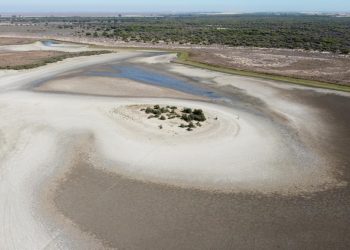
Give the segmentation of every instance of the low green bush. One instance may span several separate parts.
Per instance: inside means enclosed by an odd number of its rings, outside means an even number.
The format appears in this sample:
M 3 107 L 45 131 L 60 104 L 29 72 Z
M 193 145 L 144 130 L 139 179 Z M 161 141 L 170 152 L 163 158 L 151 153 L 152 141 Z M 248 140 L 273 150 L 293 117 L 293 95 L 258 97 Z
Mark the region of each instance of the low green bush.
M 185 113 L 189 114 L 192 113 L 192 109 L 190 108 L 185 108 L 181 111 L 184 113 Z

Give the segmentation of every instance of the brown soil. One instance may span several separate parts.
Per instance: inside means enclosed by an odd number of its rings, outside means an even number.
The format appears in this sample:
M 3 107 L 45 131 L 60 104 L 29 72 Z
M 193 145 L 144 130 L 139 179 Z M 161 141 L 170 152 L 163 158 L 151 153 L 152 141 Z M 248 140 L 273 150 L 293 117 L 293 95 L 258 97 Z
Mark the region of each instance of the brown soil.
M 39 64 L 44 60 L 50 58 L 66 54 L 65 52 L 51 51 L 36 51 L 14 52 L 9 52 L 5 51 L 7 52 L 0 52 L 0 68 L 4 68 L 8 67 L 10 68 L 18 66 L 28 65 Z
M 349 201 L 349 190 L 332 191 L 315 195 L 311 198 L 296 197 L 290 198 L 279 196 L 262 196 L 251 194 L 218 194 L 207 192 L 169 187 L 157 184 L 145 183 L 127 179 L 95 169 L 86 163 L 79 163 L 60 186 L 55 199 L 57 208 L 84 231 L 94 235 L 108 247 L 123 249 L 345 249 L 350 247 L 348 222 L 350 218 L 347 212 Z

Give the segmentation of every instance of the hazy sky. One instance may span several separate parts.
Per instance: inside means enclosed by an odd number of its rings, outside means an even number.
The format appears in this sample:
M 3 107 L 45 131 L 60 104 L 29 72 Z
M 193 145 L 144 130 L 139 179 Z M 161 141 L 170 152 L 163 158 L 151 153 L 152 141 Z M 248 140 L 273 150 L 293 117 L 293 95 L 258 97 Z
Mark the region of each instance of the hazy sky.
M 85 11 L 91 11 L 96 12 L 100 11 L 117 12 L 148 12 L 171 11 L 181 12 L 202 11 L 244 12 L 271 11 L 350 11 L 350 0 L 49 0 L 0 0 L 0 12 L 18 12 L 22 11 L 36 12 L 40 11 L 49 12 L 72 11 L 76 12 Z

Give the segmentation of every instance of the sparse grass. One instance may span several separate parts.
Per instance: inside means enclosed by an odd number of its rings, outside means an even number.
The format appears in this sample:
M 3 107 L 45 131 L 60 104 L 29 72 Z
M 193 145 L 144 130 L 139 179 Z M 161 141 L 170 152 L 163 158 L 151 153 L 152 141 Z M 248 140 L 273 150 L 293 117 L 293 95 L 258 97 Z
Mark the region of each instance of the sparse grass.
M 244 76 L 251 77 L 259 78 L 277 81 L 295 84 L 310 87 L 320 88 L 341 91 L 350 92 L 350 86 L 318 81 L 302 79 L 276 75 L 271 74 L 259 73 L 255 72 L 236 69 L 223 67 L 209 64 L 195 61 L 191 60 L 189 53 L 182 51 L 183 52 L 178 52 L 177 56 L 178 60 L 175 62 L 182 64 L 191 66 L 210 70 L 225 73 Z

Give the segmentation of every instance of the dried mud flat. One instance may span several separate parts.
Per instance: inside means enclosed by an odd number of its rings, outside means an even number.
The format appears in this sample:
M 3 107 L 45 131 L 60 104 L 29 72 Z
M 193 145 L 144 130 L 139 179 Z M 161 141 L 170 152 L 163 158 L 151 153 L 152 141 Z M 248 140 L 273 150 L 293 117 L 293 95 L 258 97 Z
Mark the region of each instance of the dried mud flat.
M 121 53 L 70 59 L 36 69 L 18 72 L 1 72 L 0 77 L 0 114 L 2 118 L 0 125 L 0 214 L 0 245 L 5 249 L 260 249 L 346 249 L 350 247 L 349 235 L 350 205 L 350 157 L 348 153 L 350 133 L 348 117 L 343 115 L 350 112 L 350 96 L 340 92 L 298 87 L 287 84 L 224 74 L 170 63 L 172 55 L 161 56 L 152 52 L 119 52 Z M 166 74 L 197 86 L 209 88 L 223 97 L 215 100 L 201 97 L 192 98 L 190 94 L 119 77 L 92 76 L 84 73 L 84 68 L 94 71 L 119 63 Z M 193 133 L 178 129 L 174 133 L 158 128 L 159 120 L 147 120 L 136 107 L 155 104 L 199 108 L 208 113 L 208 121 L 204 128 Z

